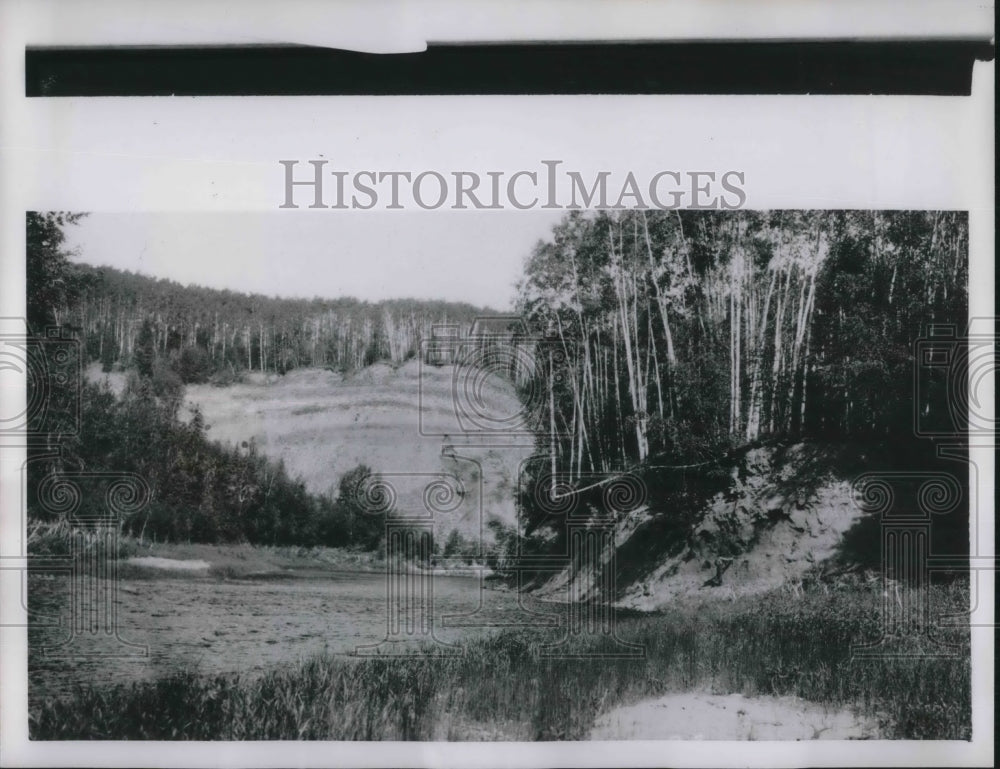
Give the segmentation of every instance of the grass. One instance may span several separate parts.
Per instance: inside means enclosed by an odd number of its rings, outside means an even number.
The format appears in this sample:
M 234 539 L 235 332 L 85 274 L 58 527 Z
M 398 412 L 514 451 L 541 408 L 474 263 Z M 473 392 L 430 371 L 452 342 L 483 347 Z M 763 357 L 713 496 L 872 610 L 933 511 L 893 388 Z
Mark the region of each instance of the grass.
M 148 556 L 180 560 L 204 560 L 211 565 L 207 572 L 167 572 L 159 576 L 201 578 L 206 576 L 222 579 L 231 579 L 296 572 L 324 572 L 329 571 L 384 572 L 384 557 L 381 551 L 367 551 L 319 546 L 224 544 L 140 541 L 125 534 L 119 538 L 117 553 L 119 578 L 136 577 L 155 578 L 159 571 L 127 562 L 131 558 Z M 70 556 L 73 552 L 72 538 L 82 533 L 84 551 L 88 552 L 97 540 L 96 536 L 69 524 L 64 519 L 52 522 L 30 521 L 28 528 L 28 552 L 33 556 Z
M 611 708 L 670 693 L 698 689 L 749 695 L 794 695 L 834 707 L 850 707 L 879 720 L 884 738 L 967 739 L 971 737 L 970 665 L 967 629 L 952 631 L 960 653 L 954 657 L 919 656 L 936 648 L 925 639 L 906 640 L 905 650 L 918 656 L 851 659 L 851 644 L 880 637 L 882 596 L 876 591 L 858 587 L 835 594 L 811 591 L 799 597 L 777 592 L 749 604 L 716 600 L 655 615 L 620 616 L 618 637 L 645 646 L 642 660 L 542 655 L 542 646 L 555 640 L 554 631 L 506 631 L 465 642 L 456 656 L 360 659 L 324 655 L 256 677 L 177 675 L 154 682 L 111 688 L 79 688 L 73 697 L 32 705 L 29 726 L 33 739 L 378 740 L 540 740 L 585 738 L 597 716 Z M 930 589 L 931 617 L 968 608 L 968 586 L 959 583 Z M 564 647 L 573 656 L 599 653 L 607 639 L 575 636 Z
M 58 556 L 70 556 L 73 552 L 73 538 L 81 537 L 78 546 L 82 546 L 84 552 L 89 552 L 101 540 L 93 530 L 75 526 L 63 518 L 52 521 L 33 520 L 29 518 L 27 526 L 26 540 L 28 553 L 35 557 Z M 139 554 L 140 546 L 135 538 L 123 537 L 119 542 L 118 550 L 114 555 L 119 559 L 124 559 Z
M 118 541 L 118 578 L 129 579 L 183 578 L 216 580 L 310 577 L 322 576 L 328 572 L 385 573 L 384 552 L 380 549 L 369 551 L 347 548 L 333 548 L 324 546 L 260 545 L 229 543 L 140 542 L 137 538 L 123 534 Z M 34 556 L 68 556 L 72 554 L 72 538 L 83 532 L 85 553 L 97 542 L 96 537 L 61 520 L 54 522 L 32 522 L 29 527 L 29 552 Z M 201 560 L 211 564 L 207 570 L 180 571 L 155 569 L 129 561 L 136 557 L 156 557 L 177 560 Z M 459 574 L 470 573 L 470 569 L 482 570 L 483 564 L 470 557 L 463 560 L 434 559 L 434 572 Z

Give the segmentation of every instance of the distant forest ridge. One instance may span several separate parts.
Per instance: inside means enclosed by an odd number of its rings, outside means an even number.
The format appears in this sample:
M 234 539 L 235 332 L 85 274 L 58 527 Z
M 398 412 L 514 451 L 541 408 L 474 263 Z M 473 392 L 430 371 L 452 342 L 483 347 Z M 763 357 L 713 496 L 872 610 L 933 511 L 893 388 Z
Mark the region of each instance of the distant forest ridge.
M 280 298 L 191 285 L 122 270 L 77 263 L 79 295 L 69 307 L 56 308 L 57 322 L 82 330 L 90 360 L 100 359 L 105 370 L 130 364 L 142 334 L 151 335 L 150 343 L 157 356 L 185 356 L 185 371 L 192 382 L 223 370 L 283 373 L 297 367 L 324 367 L 344 370 L 357 369 L 379 361 L 402 362 L 417 355 L 421 339 L 429 338 L 433 325 L 458 324 L 463 333 L 480 315 L 497 315 L 496 311 L 464 303 L 403 298 L 371 302 L 349 297 L 330 299 Z

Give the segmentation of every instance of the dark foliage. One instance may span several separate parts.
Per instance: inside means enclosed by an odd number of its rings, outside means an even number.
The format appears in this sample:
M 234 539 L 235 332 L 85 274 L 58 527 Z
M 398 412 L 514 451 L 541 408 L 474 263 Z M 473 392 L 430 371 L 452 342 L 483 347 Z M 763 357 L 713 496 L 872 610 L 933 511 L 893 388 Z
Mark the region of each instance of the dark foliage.
M 347 372 L 383 360 L 399 364 L 417 355 L 421 338 L 427 337 L 433 323 L 457 323 L 467 328 L 476 316 L 492 312 L 463 303 L 403 299 L 372 303 L 352 299 L 286 299 L 204 288 L 105 267 L 70 264 L 60 251 L 62 226 L 76 219 L 40 214 L 28 227 L 37 244 L 31 247 L 38 258 L 29 258 L 29 303 L 39 315 L 59 313 L 62 322 L 80 328 L 90 360 L 100 360 L 106 372 L 115 367 L 132 367 L 148 375 L 152 357 L 167 358 L 185 383 L 203 382 L 219 372 L 259 371 L 281 374 L 308 365 Z M 71 270 L 72 280 L 53 280 L 52 271 Z
M 802 439 L 893 445 L 898 454 L 917 458 L 911 470 L 933 466 L 934 447 L 915 433 L 917 425 L 965 425 L 964 400 L 949 382 L 964 388 L 962 345 L 968 306 L 968 220 L 961 212 L 794 211 L 676 212 L 570 212 L 527 259 L 518 306 L 539 338 L 533 379 L 521 389 L 545 394 L 534 403 L 539 449 L 555 455 L 554 468 L 571 486 L 584 487 L 588 476 L 657 467 L 669 486 L 676 481 L 672 466 L 704 466 L 698 472 L 713 473 L 734 451 L 763 440 Z M 953 365 L 936 370 L 923 365 L 917 347 L 936 323 L 955 327 L 955 340 L 942 342 L 938 353 L 953 352 Z M 536 496 L 526 501 L 528 531 L 546 526 L 547 512 Z
M 201 345 L 183 346 L 175 333 L 166 352 L 159 348 L 157 323 L 146 317 L 130 343 L 129 374 L 124 392 L 117 398 L 105 384 L 84 383 L 77 402 L 54 387 L 48 395 L 48 422 L 67 429 L 54 431 L 46 445 L 33 447 L 28 456 L 28 513 L 31 520 L 59 524 L 37 500 L 38 486 L 45 477 L 67 471 L 138 473 L 150 487 L 150 501 L 146 507 L 120 523 L 122 532 L 141 539 L 183 541 L 376 547 L 382 522 L 364 513 L 343 491 L 371 473 L 367 467 L 346 474 L 338 500 L 309 493 L 301 480 L 290 476 L 282 463 L 266 459 L 252 443 L 232 448 L 210 441 L 203 416 L 196 410 L 189 416 L 180 414 L 185 383 L 206 381 L 214 370 L 210 355 Z M 73 266 L 62 249 L 64 238 L 62 228 L 80 218 L 76 215 L 28 213 L 28 312 L 35 330 L 63 321 L 100 287 L 94 272 Z M 113 344 L 106 328 L 81 349 L 96 349 L 106 371 L 114 365 Z M 83 494 L 83 506 L 103 503 L 99 495 Z M 29 389 L 46 384 L 29 380 Z M 79 414 L 79 430 L 70 430 Z M 137 279 L 140 286 L 156 282 Z

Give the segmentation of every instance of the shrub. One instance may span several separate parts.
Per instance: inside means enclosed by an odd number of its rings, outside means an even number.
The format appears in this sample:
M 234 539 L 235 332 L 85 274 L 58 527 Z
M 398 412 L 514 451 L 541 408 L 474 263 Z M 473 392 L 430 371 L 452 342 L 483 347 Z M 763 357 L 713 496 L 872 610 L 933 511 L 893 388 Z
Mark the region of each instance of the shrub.
M 186 384 L 207 382 L 212 372 L 212 362 L 207 352 L 202 347 L 184 347 L 177 358 L 176 369 L 181 380 Z
M 238 370 L 231 364 L 228 365 L 213 372 L 210 376 L 208 381 L 214 386 L 219 387 L 225 387 L 244 382 L 246 379 L 246 373 L 243 369 Z

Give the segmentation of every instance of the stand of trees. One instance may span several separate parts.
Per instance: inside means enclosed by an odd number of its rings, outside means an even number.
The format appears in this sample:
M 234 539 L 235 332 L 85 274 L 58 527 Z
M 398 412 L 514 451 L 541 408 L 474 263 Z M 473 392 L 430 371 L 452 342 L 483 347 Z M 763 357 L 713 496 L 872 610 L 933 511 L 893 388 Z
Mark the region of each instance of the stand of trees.
M 930 323 L 953 323 L 964 330 L 967 312 L 967 217 L 960 212 L 786 211 L 762 212 L 624 211 L 593 214 L 572 212 L 530 253 L 519 289 L 519 310 L 542 340 L 536 350 L 539 398 L 536 418 L 542 447 L 551 454 L 552 469 L 574 478 L 648 464 L 652 458 L 678 464 L 705 459 L 770 435 L 912 439 L 915 409 L 943 411 L 949 406 L 945 389 L 917 404 L 914 383 L 914 342 Z
M 99 268 L 74 264 L 76 290 L 71 304 L 63 296 L 39 297 L 39 301 L 50 301 L 56 322 L 80 329 L 90 360 L 101 360 L 104 370 L 143 364 L 142 358 L 174 358 L 175 368 L 187 382 L 205 381 L 214 374 L 250 371 L 281 373 L 304 366 L 352 370 L 383 360 L 397 364 L 417 355 L 420 339 L 429 337 L 433 324 L 457 323 L 466 329 L 483 310 L 467 304 L 403 299 L 372 303 L 351 299 L 283 299 L 180 284 L 106 267 Z
M 374 514 L 357 499 L 365 484 L 375 473 L 363 465 L 343 475 L 336 497 L 308 493 L 302 480 L 291 477 L 281 461 L 272 461 L 259 452 L 252 442 L 230 447 L 209 440 L 202 415 L 196 411 L 188 422 L 178 418 L 180 400 L 170 394 L 157 395 L 151 379 L 132 372 L 124 392 L 118 397 L 104 384 L 85 383 L 81 392 L 80 429 L 76 435 L 61 437 L 57 455 L 35 449 L 29 450 L 28 477 L 28 512 L 30 520 L 58 524 L 58 516 L 48 514 L 36 495 L 44 479 L 68 471 L 136 473 L 144 479 L 150 490 L 149 504 L 120 523 L 122 532 L 144 541 L 246 542 L 265 545 L 320 545 L 374 549 L 379 545 L 386 520 Z M 100 494 L 83 494 L 84 507 L 104 504 Z

